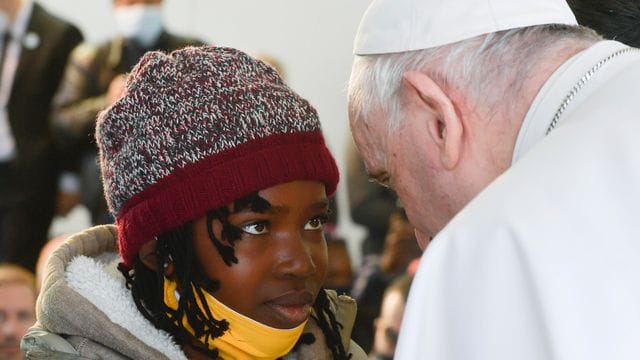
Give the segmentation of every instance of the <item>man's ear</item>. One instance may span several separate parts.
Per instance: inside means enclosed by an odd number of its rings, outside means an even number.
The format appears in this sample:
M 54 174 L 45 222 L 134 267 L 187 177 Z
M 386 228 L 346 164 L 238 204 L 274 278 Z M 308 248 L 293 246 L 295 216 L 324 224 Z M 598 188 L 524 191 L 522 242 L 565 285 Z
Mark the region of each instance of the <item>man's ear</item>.
M 144 244 L 139 251 L 138 255 L 144 265 L 151 270 L 156 271 L 160 268 L 158 267 L 157 254 L 157 241 L 153 240 Z M 174 267 L 173 263 L 170 258 L 165 264 L 162 264 L 163 272 L 166 277 L 170 277 L 174 271 Z
M 428 138 L 437 149 L 441 165 L 448 170 L 454 169 L 460 159 L 463 143 L 463 126 L 462 119 L 456 111 L 455 105 L 443 90 L 426 74 L 416 71 L 408 71 L 403 74 L 404 84 L 404 92 L 407 102 L 416 108 L 412 112 L 417 113 L 418 121 L 423 120 L 427 122 L 426 126 Z

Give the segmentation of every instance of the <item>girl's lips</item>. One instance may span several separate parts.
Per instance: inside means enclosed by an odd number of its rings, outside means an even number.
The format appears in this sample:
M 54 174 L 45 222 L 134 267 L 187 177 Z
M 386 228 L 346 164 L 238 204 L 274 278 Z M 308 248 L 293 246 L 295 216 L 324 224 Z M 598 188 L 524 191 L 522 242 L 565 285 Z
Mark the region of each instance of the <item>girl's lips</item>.
M 284 305 L 268 304 L 273 309 L 277 316 L 282 322 L 283 328 L 293 328 L 299 325 L 306 320 L 307 320 L 310 314 L 311 306 L 307 304 L 303 305 Z
M 294 328 L 303 322 L 308 319 L 314 299 L 313 295 L 307 291 L 292 291 L 271 300 L 266 303 L 274 312 L 276 316 L 285 328 Z

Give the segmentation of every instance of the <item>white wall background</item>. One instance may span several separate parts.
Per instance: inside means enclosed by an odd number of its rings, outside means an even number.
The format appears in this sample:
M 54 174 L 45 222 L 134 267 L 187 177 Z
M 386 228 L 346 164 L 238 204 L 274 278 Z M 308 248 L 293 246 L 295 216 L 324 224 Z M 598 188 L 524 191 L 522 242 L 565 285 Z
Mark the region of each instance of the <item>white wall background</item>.
M 249 53 L 268 53 L 282 62 L 290 85 L 317 108 L 323 125 L 327 141 L 337 159 L 342 174 L 344 174 L 344 146 L 350 134 L 348 128 L 345 90 L 350 71 L 352 42 L 358 23 L 368 4 L 367 0 L 164 0 L 164 18 L 169 30 L 182 34 L 192 35 L 214 44 L 233 47 Z M 73 22 L 83 31 L 86 40 L 93 42 L 108 39 L 115 31 L 112 15 L 112 0 L 37 0 L 44 6 L 53 12 Z M 352 224 L 347 211 L 345 182 L 342 181 L 338 190 L 339 222 L 341 232 L 350 242 L 349 246 L 355 265 L 360 262 L 359 242 L 362 238 L 362 230 Z

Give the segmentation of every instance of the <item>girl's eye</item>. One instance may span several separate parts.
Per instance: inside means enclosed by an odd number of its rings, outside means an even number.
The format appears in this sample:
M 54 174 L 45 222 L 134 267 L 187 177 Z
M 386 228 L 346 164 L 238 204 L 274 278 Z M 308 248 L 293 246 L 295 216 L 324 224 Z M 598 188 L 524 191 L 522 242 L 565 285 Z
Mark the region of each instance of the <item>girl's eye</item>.
M 253 223 L 250 223 L 242 226 L 241 228 L 243 232 L 254 235 L 258 235 L 265 234 L 268 232 L 267 228 L 267 224 L 264 222 L 257 222 Z
M 322 229 L 324 224 L 328 221 L 328 217 L 326 215 L 322 215 L 313 218 L 306 223 L 304 227 L 304 230 L 320 230 Z

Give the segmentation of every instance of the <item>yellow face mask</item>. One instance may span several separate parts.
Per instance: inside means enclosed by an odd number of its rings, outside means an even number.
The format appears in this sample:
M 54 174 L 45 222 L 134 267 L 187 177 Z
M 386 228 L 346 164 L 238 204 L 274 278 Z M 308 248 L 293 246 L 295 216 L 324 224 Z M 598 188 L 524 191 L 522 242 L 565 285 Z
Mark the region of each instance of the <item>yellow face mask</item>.
M 226 359 L 275 359 L 288 354 L 295 345 L 302 333 L 307 321 L 292 329 L 278 329 L 260 323 L 237 312 L 220 302 L 203 289 L 206 302 L 215 319 L 226 319 L 229 323 L 229 329 L 220 337 L 209 339 L 206 344 L 210 350 L 217 349 L 221 358 Z M 177 286 L 176 282 L 165 278 L 164 287 L 164 300 L 166 305 L 173 310 L 177 310 L 178 306 Z M 185 315 L 183 319 L 184 326 L 191 334 L 195 334 Z M 203 310 L 203 305 L 197 299 L 199 307 Z M 199 340 L 204 343 L 206 338 L 202 336 Z

